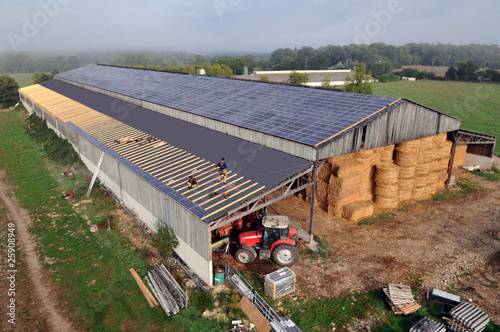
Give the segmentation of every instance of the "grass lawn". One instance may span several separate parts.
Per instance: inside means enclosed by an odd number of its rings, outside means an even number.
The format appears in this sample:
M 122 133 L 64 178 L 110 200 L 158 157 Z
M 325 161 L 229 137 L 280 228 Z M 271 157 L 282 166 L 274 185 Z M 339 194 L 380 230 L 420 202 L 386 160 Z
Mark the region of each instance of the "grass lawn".
M 19 88 L 22 88 L 31 85 L 33 85 L 32 77 L 33 73 L 17 73 L 11 74 L 9 73 L 8 75 L 13 78 L 15 79 L 19 86 Z
M 405 98 L 462 120 L 461 128 L 465 130 L 469 130 L 500 137 L 500 85 L 446 81 L 428 81 L 423 80 L 415 82 L 403 81 L 389 83 L 377 83 L 373 84 L 373 90 L 375 95 Z M 496 144 L 495 155 L 500 155 L 500 144 Z

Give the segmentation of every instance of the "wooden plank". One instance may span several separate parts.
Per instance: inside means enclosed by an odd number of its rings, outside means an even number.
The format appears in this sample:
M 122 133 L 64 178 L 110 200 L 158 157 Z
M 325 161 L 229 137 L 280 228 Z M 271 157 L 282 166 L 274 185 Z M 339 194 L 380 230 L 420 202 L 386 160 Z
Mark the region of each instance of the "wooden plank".
M 220 184 L 222 183 L 218 182 L 211 185 L 208 187 L 203 188 L 204 190 L 193 194 L 188 197 L 189 198 L 197 195 L 202 194 L 202 196 L 198 198 L 192 200 L 192 202 L 196 202 L 206 197 L 209 192 L 207 192 L 207 191 Z M 202 203 L 198 205 L 200 205 L 200 206 L 209 202 L 216 199 L 222 195 L 222 193 L 218 194 L 218 195 L 208 199 Z M 228 179 L 232 178 L 237 176 L 237 174 L 232 174 Z M 245 182 L 239 185 L 243 185 L 251 181 L 249 179 Z M 233 183 L 243 178 L 242 176 L 235 181 Z M 231 172 L 226 173 L 230 175 Z M 218 178 L 216 178 L 212 181 L 214 181 Z M 226 186 L 224 183 L 224 187 Z
M 232 196 L 236 195 L 250 189 L 258 184 L 257 182 L 256 182 L 252 184 L 233 195 Z M 201 206 L 207 203 L 216 198 L 222 197 L 223 193 L 220 193 L 219 195 L 202 203 L 198 204 Z M 205 210 L 206 210 L 210 209 L 219 204 L 221 203 L 226 199 L 224 199 L 205 208 Z M 235 189 L 242 186 L 251 181 L 252 180 L 247 180 L 247 181 L 242 183 L 235 187 Z
M 265 318 L 250 301 L 247 297 L 243 297 L 239 302 L 239 306 L 249 319 L 255 326 L 256 330 L 259 332 L 271 332 L 271 327 L 269 323 Z
M 189 171 L 186 171 L 181 174 L 180 174 L 175 177 L 171 178 L 172 182 L 170 183 L 181 181 L 180 183 L 173 185 L 168 185 L 172 188 L 175 188 L 180 186 L 184 183 L 181 178 L 181 177 L 185 177 L 189 176 L 192 171 L 193 170 Z M 208 173 L 211 171 L 204 171 L 208 168 L 211 167 L 211 163 L 207 161 L 201 165 L 196 166 L 197 172 L 202 172 L 204 173 L 194 174 L 196 178 L 200 176 Z M 199 169 L 198 168 L 198 167 L 204 167 Z M 176 178 L 180 178 L 176 180 L 174 180 Z
M 203 217 L 202 220 L 203 220 L 214 214 L 219 212 L 224 209 L 232 205 L 233 205 L 247 197 L 265 188 L 265 186 L 263 186 L 248 194 L 233 202 L 213 212 L 208 215 Z
M 187 197 L 188 198 L 190 198 L 201 194 L 205 197 L 208 192 L 207 191 L 221 184 L 222 183 L 218 182 L 217 183 L 218 177 L 213 177 L 212 180 L 203 182 L 200 179 L 200 185 L 196 188 L 202 188 L 202 190 L 198 191 Z M 227 181 L 231 180 L 232 179 L 237 176 L 239 175 L 235 173 L 231 175 L 231 171 L 227 173 L 228 174 Z M 187 188 L 183 188 L 185 189 L 180 189 L 177 191 L 183 194 L 187 194 Z M 244 177 L 241 177 L 237 179 L 230 182 L 230 183 L 234 183 L 243 178 Z M 228 185 L 224 184 L 223 184 L 225 188 Z M 202 198 L 204 197 L 199 197 L 201 198 L 196 199 L 196 201 Z M 215 176 L 212 173 L 211 176 Z M 209 184 L 213 182 L 215 183 L 211 184 Z
M 156 173 L 163 171 L 168 171 L 170 172 L 178 168 L 187 165 L 184 163 L 197 163 L 195 162 L 200 160 L 198 156 L 187 153 L 177 158 L 172 160 L 163 167 L 161 169 L 153 171 L 151 174 Z M 185 167 L 189 167 L 190 164 L 189 164 Z M 182 162 L 182 165 L 178 165 L 181 164 Z M 179 166 L 174 166 L 177 165 Z
M 191 168 L 191 169 L 198 164 L 204 162 L 205 160 L 206 159 L 202 159 L 195 162 L 180 168 L 178 167 L 177 167 L 173 169 L 168 169 L 169 173 L 161 174 L 158 175 L 160 180 L 165 181 L 165 179 L 173 174 L 174 174 L 187 168 Z
M 147 301 L 151 308 L 155 306 L 158 306 L 159 304 L 144 284 L 141 279 L 136 272 L 134 268 L 130 268 L 129 270 L 138 285 Z
M 176 147 L 172 146 L 165 142 L 161 141 L 160 143 L 164 143 L 160 145 L 157 144 L 148 146 L 147 146 L 143 153 L 144 153 L 144 156 L 141 156 L 133 157 L 129 159 L 130 161 L 138 164 L 138 163 L 143 161 L 146 159 L 147 162 L 150 159 L 168 151 Z M 154 150 L 157 149 L 156 151 Z

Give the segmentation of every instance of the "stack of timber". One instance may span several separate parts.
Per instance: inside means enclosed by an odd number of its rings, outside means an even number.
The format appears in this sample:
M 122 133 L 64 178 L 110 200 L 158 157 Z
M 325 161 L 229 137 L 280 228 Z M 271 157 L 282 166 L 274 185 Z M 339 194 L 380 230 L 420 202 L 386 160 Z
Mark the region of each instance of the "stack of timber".
M 295 291 L 295 273 L 287 267 L 285 267 L 274 272 L 270 273 L 265 276 L 265 280 L 264 287 L 266 293 L 274 300 L 287 294 L 291 293 Z
M 406 315 L 417 311 L 421 306 L 416 302 L 409 286 L 397 284 L 388 284 L 388 288 L 382 288 L 387 297 L 386 299 L 391 308 L 395 314 L 404 314 Z
M 410 332 L 446 332 L 446 326 L 442 324 L 431 319 L 427 317 L 424 317 L 416 324 L 410 329 Z
M 161 306 L 167 315 L 173 314 L 177 314 L 181 308 L 187 307 L 188 300 L 187 295 L 163 264 L 155 264 L 152 270 L 150 270 L 147 276 L 147 282 Z
M 490 320 L 489 315 L 467 302 L 462 302 L 462 303 L 453 308 L 450 312 L 452 319 L 448 321 L 448 331 L 458 331 L 479 332 L 484 331 Z

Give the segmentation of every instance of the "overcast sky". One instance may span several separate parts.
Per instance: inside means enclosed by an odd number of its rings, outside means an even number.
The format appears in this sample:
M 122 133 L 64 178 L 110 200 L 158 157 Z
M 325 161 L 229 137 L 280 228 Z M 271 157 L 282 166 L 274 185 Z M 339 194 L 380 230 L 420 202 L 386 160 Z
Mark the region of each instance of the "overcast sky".
M 315 48 L 331 44 L 338 45 L 380 42 L 396 45 L 421 42 L 450 44 L 500 44 L 500 0 L 344 0 L 145 0 L 141 1 L 123 0 L 0 0 L 0 51 L 14 50 L 19 51 L 66 52 L 102 49 L 159 49 L 204 54 L 227 52 L 270 52 L 278 48 L 310 46 Z

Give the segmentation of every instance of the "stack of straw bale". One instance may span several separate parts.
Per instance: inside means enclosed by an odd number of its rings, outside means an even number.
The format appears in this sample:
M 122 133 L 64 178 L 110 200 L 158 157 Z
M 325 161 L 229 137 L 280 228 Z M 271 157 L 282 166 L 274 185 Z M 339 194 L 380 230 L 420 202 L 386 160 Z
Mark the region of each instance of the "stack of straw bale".
M 368 201 L 359 200 L 354 202 L 348 203 L 342 206 L 342 217 L 348 220 L 355 222 L 365 217 L 369 216 L 373 214 L 374 207 L 372 203 Z
M 443 188 L 447 177 L 447 170 L 451 152 L 452 143 L 446 139 L 447 133 L 437 135 L 370 150 L 362 150 L 356 153 L 328 158 L 318 173 L 316 187 L 315 204 L 333 216 L 342 217 L 354 221 L 373 213 L 374 202 L 376 206 L 383 208 L 396 208 L 399 202 L 403 202 L 412 199 L 427 199 L 438 190 Z M 299 197 L 311 203 L 312 187 L 308 187 Z M 465 145 L 461 151 L 456 150 L 459 157 L 465 156 Z M 312 179 L 311 173 L 308 179 Z
M 419 143 L 419 150 L 417 153 L 417 161 L 414 182 L 414 186 L 412 190 L 412 194 L 411 198 L 416 200 L 420 200 L 429 198 L 431 194 L 435 191 L 435 185 L 430 183 L 431 178 L 430 174 L 433 169 L 431 166 L 431 160 L 433 156 L 434 144 L 433 137 L 426 137 L 415 141 Z
M 355 161 L 359 162 L 361 166 L 360 173 L 361 178 L 359 183 L 360 199 L 371 202 L 374 198 L 373 193 L 373 181 L 375 160 L 380 161 L 380 153 L 375 151 L 379 149 L 363 150 L 363 149 L 359 152 L 353 153 L 353 157 Z
M 395 164 L 399 166 L 398 191 L 398 199 L 400 202 L 409 200 L 412 198 L 412 194 L 416 172 L 417 159 L 420 143 L 418 140 L 413 140 L 397 144 L 395 155 Z
M 466 154 L 467 146 L 469 145 L 463 144 L 457 144 L 455 149 L 454 166 L 455 167 L 459 167 L 464 165 L 464 161 Z
M 397 208 L 399 199 L 398 192 L 398 185 L 400 166 L 393 164 L 382 164 L 376 165 L 375 176 L 375 194 L 374 201 L 376 205 L 382 208 Z

